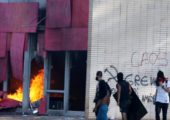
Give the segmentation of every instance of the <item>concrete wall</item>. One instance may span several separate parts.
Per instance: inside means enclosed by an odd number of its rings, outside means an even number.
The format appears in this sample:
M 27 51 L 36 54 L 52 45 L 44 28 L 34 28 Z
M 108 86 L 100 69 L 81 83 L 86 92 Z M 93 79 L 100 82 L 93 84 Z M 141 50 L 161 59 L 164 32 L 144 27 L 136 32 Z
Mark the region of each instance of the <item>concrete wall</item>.
M 154 111 L 155 107 L 152 102 L 155 91 L 155 85 L 151 83 L 155 80 L 155 78 L 158 70 L 161 70 L 166 74 L 164 75 L 170 79 L 170 16 L 170 0 L 91 0 L 90 3 L 89 31 L 88 56 L 87 78 L 86 91 L 86 116 L 89 118 L 94 118 L 94 114 L 92 110 L 94 106 L 93 99 L 94 99 L 96 83 L 95 79 L 95 75 L 97 70 L 102 70 L 104 73 L 104 77 L 107 81 L 110 77 L 116 76 L 117 71 L 124 73 L 124 77 L 126 77 L 126 80 L 130 82 L 132 86 L 147 109 L 148 113 L 145 117 L 147 119 L 154 119 L 155 113 Z M 112 118 L 121 118 L 120 114 L 119 109 L 114 99 L 112 98 L 109 110 L 108 116 Z M 109 82 L 111 87 L 115 89 L 115 81 L 114 79 Z M 170 118 L 170 113 L 168 113 L 168 118 Z

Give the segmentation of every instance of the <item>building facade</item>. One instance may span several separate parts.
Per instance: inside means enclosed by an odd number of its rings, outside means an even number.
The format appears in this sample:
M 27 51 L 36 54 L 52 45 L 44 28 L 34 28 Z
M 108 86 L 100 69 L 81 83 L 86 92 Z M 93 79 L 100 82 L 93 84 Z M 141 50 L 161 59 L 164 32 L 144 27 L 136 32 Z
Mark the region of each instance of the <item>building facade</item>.
M 111 87 L 116 91 L 116 83 L 115 79 L 117 72 L 124 72 L 124 79 L 130 82 L 130 83 L 135 90 L 140 99 L 146 108 L 148 112 L 144 119 L 155 119 L 155 107 L 153 104 L 153 97 L 155 93 L 155 86 L 154 81 L 156 77 L 158 70 L 162 70 L 167 78 L 169 78 L 170 68 L 169 70 L 170 64 L 170 19 L 170 2 L 167 0 L 100 0 L 91 0 L 90 3 L 89 27 L 88 52 L 87 78 L 86 91 L 86 111 L 86 115 L 90 118 L 94 118 L 94 114 L 91 112 L 94 106 L 93 103 L 96 85 L 95 78 L 96 71 L 100 70 L 104 72 L 104 79 L 109 81 Z M 121 118 L 118 106 L 112 97 L 111 103 L 109 107 L 109 111 L 108 116 L 112 118 Z M 168 118 L 170 117 L 169 110 L 168 111 Z
M 38 108 L 39 114 L 69 115 L 77 115 L 84 116 L 85 106 L 85 97 L 86 75 L 87 46 L 88 32 L 88 16 L 89 4 L 88 0 L 81 1 L 79 0 L 0 0 L 0 14 L 1 12 L 0 23 L 0 62 L 1 86 L 0 90 L 3 92 L 7 92 L 7 101 L 12 98 L 13 99 L 20 102 L 23 114 L 29 114 L 29 109 Z M 18 107 L 16 104 L 12 106 L 4 105 L 3 103 L 6 98 L 4 98 L 0 103 L 3 108 L 9 108 Z M 39 98 L 34 99 L 35 96 Z M 34 85 L 35 89 L 32 89 Z M 13 100 L 12 103 L 16 103 Z M 38 79 L 36 83 L 36 79 Z
M 116 75 L 119 71 L 124 73 L 124 79 L 130 82 L 135 91 L 146 108 L 148 112 L 144 119 L 154 119 L 155 114 L 154 110 L 153 99 L 155 92 L 155 86 L 154 82 L 158 70 L 162 70 L 169 79 L 170 47 L 169 49 L 170 42 L 169 38 L 170 34 L 170 2 L 167 0 L 92 0 L 6 0 L 0 0 L 0 77 L 0 90 L 12 95 L 19 90 L 22 92 L 22 99 L 15 96 L 22 104 L 22 111 L 25 115 L 32 104 L 38 101 L 39 104 L 34 106 L 39 109 L 39 114 L 43 114 L 85 116 L 86 119 L 94 119 L 95 115 L 92 111 L 94 107 L 93 101 L 97 84 L 95 80 L 96 71 L 101 70 L 104 74 L 104 79 L 107 80 L 114 93 L 116 90 Z M 108 115 L 110 119 L 121 118 L 120 111 L 115 101 L 112 96 Z M 41 76 L 38 81 L 41 85 L 32 90 L 32 85 L 36 74 L 42 73 L 43 68 L 43 77 Z M 35 100 L 31 95 L 40 96 Z M 3 108 L 11 107 L 10 105 Z M 2 105 L 0 101 L 0 106 Z

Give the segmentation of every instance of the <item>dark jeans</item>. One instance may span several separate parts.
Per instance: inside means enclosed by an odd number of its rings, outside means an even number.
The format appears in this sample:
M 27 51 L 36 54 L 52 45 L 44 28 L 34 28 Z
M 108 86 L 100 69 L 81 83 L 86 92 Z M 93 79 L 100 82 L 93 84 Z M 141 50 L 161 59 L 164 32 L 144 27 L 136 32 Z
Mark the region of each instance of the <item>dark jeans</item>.
M 167 120 L 167 113 L 168 107 L 168 103 L 164 103 L 156 102 L 155 106 L 156 104 L 155 110 L 156 116 L 156 120 L 160 120 L 160 114 L 162 108 L 163 117 L 163 120 Z

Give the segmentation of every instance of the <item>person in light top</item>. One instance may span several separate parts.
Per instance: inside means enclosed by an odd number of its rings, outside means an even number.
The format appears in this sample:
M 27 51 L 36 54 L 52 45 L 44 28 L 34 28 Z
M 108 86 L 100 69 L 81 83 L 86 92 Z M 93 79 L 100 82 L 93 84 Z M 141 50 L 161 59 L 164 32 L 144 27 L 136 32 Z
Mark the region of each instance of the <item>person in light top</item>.
M 160 120 L 160 113 L 162 109 L 163 119 L 163 120 L 167 120 L 167 113 L 169 101 L 170 85 L 170 81 L 169 81 L 164 77 L 164 73 L 162 71 L 158 71 L 156 81 L 156 96 L 155 100 L 156 98 L 155 102 L 156 100 L 155 107 L 155 116 L 156 120 Z

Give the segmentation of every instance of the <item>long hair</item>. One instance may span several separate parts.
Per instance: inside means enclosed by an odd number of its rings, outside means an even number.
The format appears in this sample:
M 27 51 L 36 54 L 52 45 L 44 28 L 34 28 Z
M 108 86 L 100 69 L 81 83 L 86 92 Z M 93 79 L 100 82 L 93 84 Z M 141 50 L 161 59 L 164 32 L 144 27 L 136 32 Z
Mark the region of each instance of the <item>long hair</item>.
M 102 75 L 102 71 L 97 71 L 96 76 L 96 80 L 99 80 L 99 76 L 101 79 Z
M 162 71 L 158 71 L 156 81 L 156 86 L 159 86 L 159 82 L 163 82 L 167 79 L 164 77 L 164 73 Z

